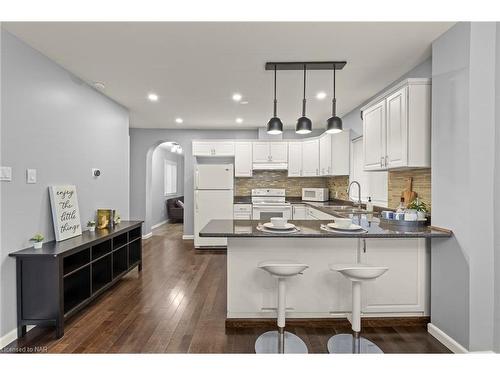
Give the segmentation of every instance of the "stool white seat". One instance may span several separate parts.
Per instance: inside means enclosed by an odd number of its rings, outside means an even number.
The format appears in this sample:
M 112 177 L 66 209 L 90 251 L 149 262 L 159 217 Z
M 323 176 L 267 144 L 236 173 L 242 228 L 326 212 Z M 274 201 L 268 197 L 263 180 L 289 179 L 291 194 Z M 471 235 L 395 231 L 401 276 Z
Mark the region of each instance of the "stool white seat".
M 388 267 L 356 263 L 354 264 L 333 264 L 329 266 L 330 270 L 338 272 L 352 281 L 352 318 L 351 322 L 353 334 L 338 334 L 331 337 L 328 342 L 328 351 L 331 353 L 383 353 L 381 349 L 375 344 L 365 338 L 360 337 L 361 325 L 361 283 L 367 281 L 373 280 L 383 275 L 388 269 Z
M 286 298 L 286 279 L 300 274 L 309 267 L 309 265 L 290 260 L 270 260 L 258 263 L 258 268 L 266 271 L 274 277 L 278 279 L 278 294 L 277 321 L 278 331 L 269 331 L 264 333 L 258 337 L 255 343 L 255 350 L 257 354 L 266 353 L 308 353 L 307 347 L 301 338 L 289 332 L 285 332 Z

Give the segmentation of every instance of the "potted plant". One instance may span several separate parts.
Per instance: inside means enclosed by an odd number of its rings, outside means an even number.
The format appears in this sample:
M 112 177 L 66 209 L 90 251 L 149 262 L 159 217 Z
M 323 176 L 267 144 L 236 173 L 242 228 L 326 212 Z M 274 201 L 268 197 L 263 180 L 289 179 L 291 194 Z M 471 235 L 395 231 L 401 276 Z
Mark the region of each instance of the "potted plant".
M 416 211 L 418 220 L 422 220 L 422 221 L 426 219 L 427 209 L 427 208 L 426 204 L 417 197 L 417 198 L 408 205 L 408 209 L 414 210 Z
M 44 237 L 42 234 L 38 233 L 37 233 L 29 240 L 34 242 L 33 246 L 35 249 L 39 249 L 42 248 L 42 244 L 43 244 Z
M 87 222 L 87 227 L 90 232 L 94 232 L 95 230 L 96 222 L 93 220 L 91 220 Z

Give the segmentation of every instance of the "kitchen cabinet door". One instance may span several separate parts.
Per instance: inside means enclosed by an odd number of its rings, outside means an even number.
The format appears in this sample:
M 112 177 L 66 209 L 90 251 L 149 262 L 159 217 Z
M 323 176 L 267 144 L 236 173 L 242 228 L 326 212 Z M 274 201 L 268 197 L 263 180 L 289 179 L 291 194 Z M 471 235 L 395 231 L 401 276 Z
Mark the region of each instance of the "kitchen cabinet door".
M 251 177 L 252 175 L 252 142 L 235 142 L 235 177 Z
M 288 157 L 288 143 L 286 142 L 271 142 L 269 143 L 270 161 L 274 163 L 287 163 Z
M 362 288 L 362 312 L 367 313 L 415 313 L 419 315 L 429 315 L 429 302 L 426 297 L 429 293 L 429 259 L 425 239 L 367 239 L 367 248 L 366 253 L 362 253 L 362 263 L 386 266 L 389 270 L 374 281 L 363 283 Z
M 321 176 L 326 176 L 331 175 L 332 163 L 332 135 L 325 133 L 320 137 L 319 142 L 319 150 L 320 154 L 319 159 L 319 172 Z
M 213 148 L 211 143 L 207 142 L 199 142 L 197 141 L 192 143 L 192 150 L 193 156 L 213 156 Z
M 337 176 L 346 176 L 350 174 L 350 155 L 351 135 L 350 130 L 344 130 L 343 132 L 331 135 L 331 152 L 329 156 L 331 157 L 330 162 L 330 175 Z
M 319 139 L 313 140 L 302 141 L 302 176 L 306 177 L 311 176 L 319 176 Z
M 292 205 L 292 216 L 293 220 L 303 220 L 307 219 L 306 206 L 302 204 L 297 204 L 299 205 Z
M 269 142 L 253 142 L 253 162 L 256 163 L 266 163 L 270 162 L 270 147 Z
M 386 130 L 386 159 L 385 161 L 387 168 L 396 168 L 406 166 L 408 163 L 408 138 L 407 105 L 407 87 L 404 87 L 388 97 L 386 100 L 387 115 Z
M 228 156 L 234 156 L 234 142 L 227 142 L 223 141 L 225 142 L 214 142 L 213 145 L 214 155 L 212 156 L 221 156 L 219 157 Z
M 288 148 L 289 146 L 288 161 L 288 177 L 300 177 L 302 173 L 302 142 L 290 142 Z
M 385 118 L 386 114 L 385 99 L 363 111 L 363 134 L 364 156 L 364 170 L 384 170 L 384 160 L 386 153 L 386 139 L 385 128 L 386 130 Z
M 230 156 L 234 156 L 234 142 L 226 141 L 197 141 L 193 143 L 193 156 L 217 156 L 221 157 Z

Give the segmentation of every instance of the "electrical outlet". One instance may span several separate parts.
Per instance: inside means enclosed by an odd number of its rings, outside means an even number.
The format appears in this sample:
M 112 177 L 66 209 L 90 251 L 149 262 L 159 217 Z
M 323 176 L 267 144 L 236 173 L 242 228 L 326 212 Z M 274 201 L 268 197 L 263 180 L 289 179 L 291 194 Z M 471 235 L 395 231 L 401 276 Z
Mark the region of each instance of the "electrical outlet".
M 0 181 L 12 181 L 12 168 L 10 167 L 0 167 Z
M 27 169 L 26 172 L 26 183 L 29 184 L 35 184 L 37 181 L 37 170 L 35 169 Z

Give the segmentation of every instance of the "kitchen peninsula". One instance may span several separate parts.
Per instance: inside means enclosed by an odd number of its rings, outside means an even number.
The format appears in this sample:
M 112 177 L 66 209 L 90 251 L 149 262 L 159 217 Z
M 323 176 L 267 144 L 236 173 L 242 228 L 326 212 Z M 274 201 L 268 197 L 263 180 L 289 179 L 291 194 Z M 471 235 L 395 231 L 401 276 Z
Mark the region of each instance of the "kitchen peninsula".
M 211 220 L 200 233 L 200 237 L 227 237 L 227 319 L 275 318 L 276 298 L 276 287 L 274 278 L 258 268 L 257 263 L 267 260 L 288 259 L 298 261 L 309 265 L 302 275 L 290 279 L 287 291 L 287 316 L 291 318 L 335 318 L 346 317 L 351 310 L 351 282 L 338 273 L 330 271 L 328 265 L 332 263 L 363 263 L 389 266 L 389 271 L 377 280 L 363 284 L 362 312 L 364 316 L 377 317 L 429 317 L 430 277 L 429 239 L 446 240 L 452 232 L 424 227 L 415 231 L 399 231 L 382 225 L 377 217 L 367 220 L 367 215 L 354 215 L 353 222 L 361 225 L 366 231 L 359 233 L 326 232 L 322 227 L 333 220 L 291 220 L 300 230 L 290 234 L 272 234 L 258 230 L 259 220 Z M 336 215 L 330 208 L 322 207 L 325 213 Z

